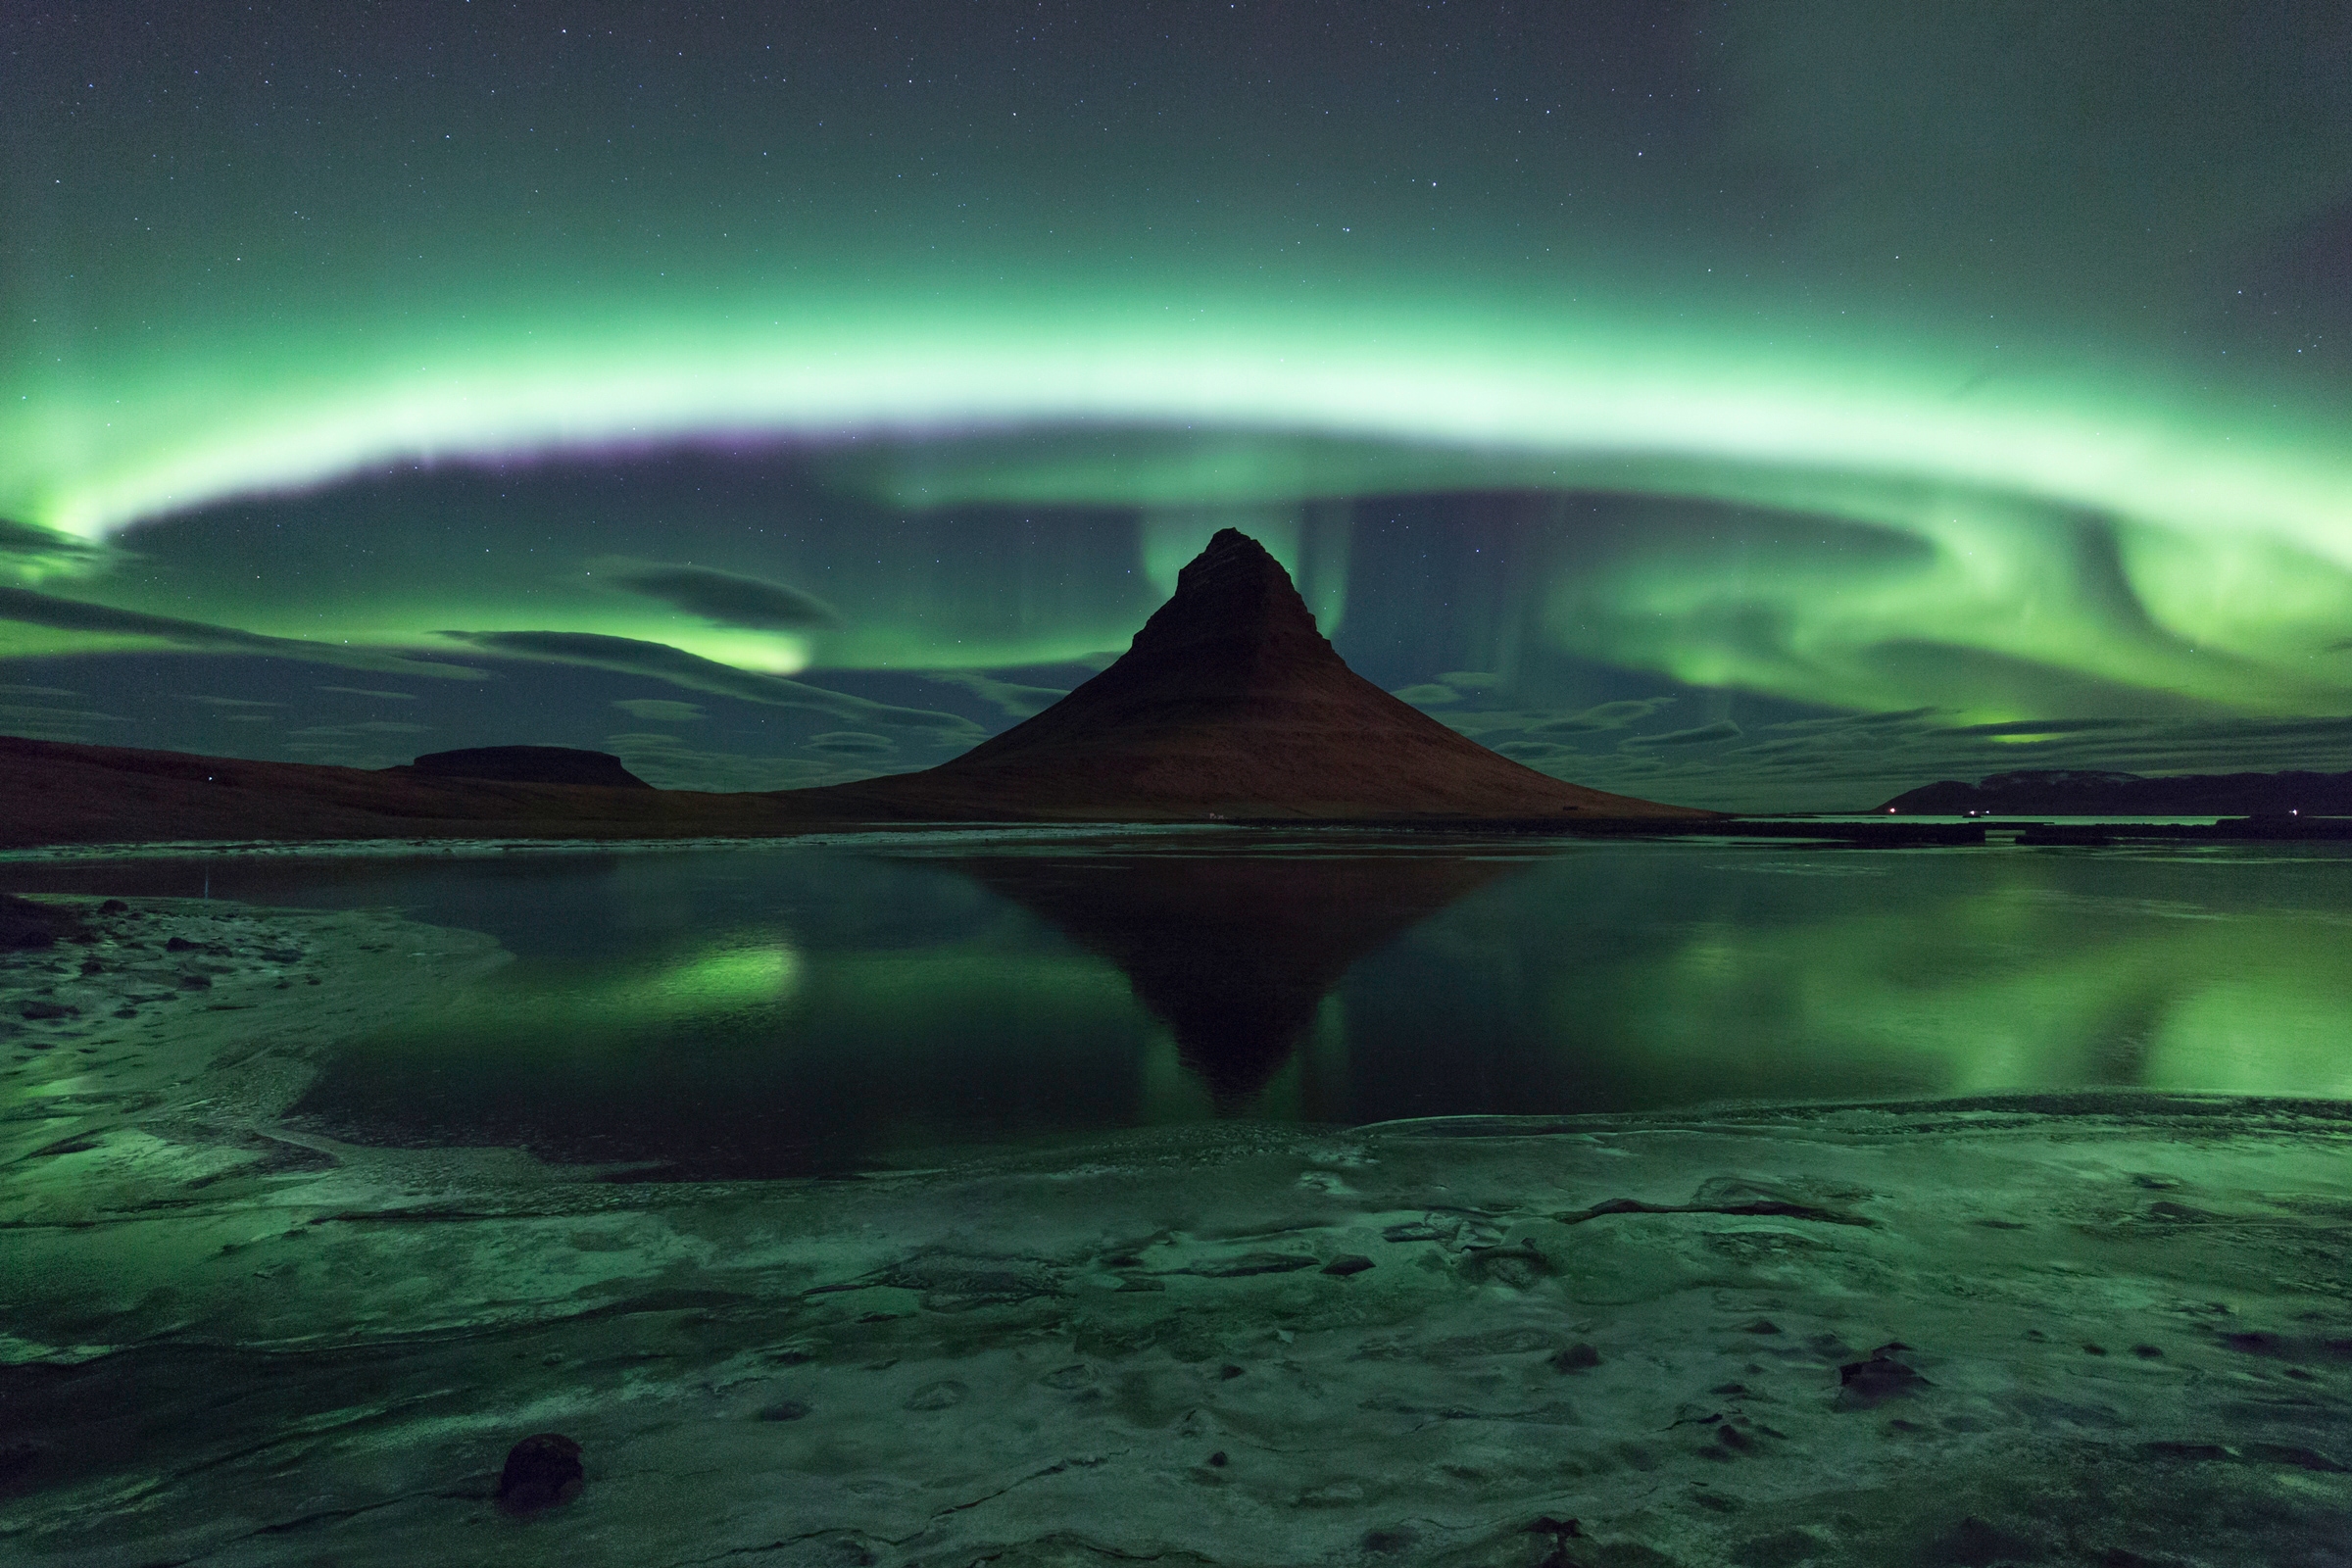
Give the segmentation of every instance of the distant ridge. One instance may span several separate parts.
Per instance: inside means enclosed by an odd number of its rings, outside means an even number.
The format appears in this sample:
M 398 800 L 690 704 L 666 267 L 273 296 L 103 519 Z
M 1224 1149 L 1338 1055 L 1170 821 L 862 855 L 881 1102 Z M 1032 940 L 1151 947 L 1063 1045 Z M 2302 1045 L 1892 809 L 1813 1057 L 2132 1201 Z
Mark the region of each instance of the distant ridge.
M 1041 713 L 928 771 L 788 793 L 795 808 L 880 820 L 1190 820 L 1222 819 L 1617 821 L 1711 819 L 1718 814 L 1599 792 L 1554 779 L 1486 749 L 1354 674 L 1321 634 L 1284 568 L 1254 540 L 1229 527 L 1180 572 L 1176 593 L 1151 617 L 1121 659 Z
M 1891 813 L 2033 815 L 2345 815 L 2352 814 L 2352 774 L 2301 771 L 2151 777 L 2120 772 L 2055 770 L 2016 770 L 1986 777 L 1977 784 L 1946 780 L 1905 792 L 1878 808 Z

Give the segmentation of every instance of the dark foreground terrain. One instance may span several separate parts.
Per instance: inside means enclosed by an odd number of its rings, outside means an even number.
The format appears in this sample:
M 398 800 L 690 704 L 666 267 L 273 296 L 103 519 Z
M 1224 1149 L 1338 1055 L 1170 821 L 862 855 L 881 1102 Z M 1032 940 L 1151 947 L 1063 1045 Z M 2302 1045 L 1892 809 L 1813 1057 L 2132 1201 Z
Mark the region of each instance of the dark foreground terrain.
M 0 959 L 8 996 L 73 995 L 78 1010 L 25 1024 L 1 1135 L 10 1305 L 0 1348 L 0 1555 L 23 1564 L 1449 1564 L 1490 1568 L 1698 1568 L 1720 1564 L 2342 1564 L 2352 1527 L 2352 1126 L 2336 1104 L 2138 1095 L 1307 1129 L 1219 1126 L 1133 1134 L 1075 1149 L 948 1157 L 852 1180 L 631 1183 L 626 1169 L 542 1163 L 514 1152 L 344 1144 L 281 1116 L 327 1051 L 497 960 L 484 940 L 368 911 L 312 913 L 144 899 L 76 908 L 90 939 Z M 578 1446 L 579 1486 L 536 1511 L 499 1501 L 509 1450 L 542 1433 Z M 166 998 L 153 981 L 201 955 L 202 993 Z

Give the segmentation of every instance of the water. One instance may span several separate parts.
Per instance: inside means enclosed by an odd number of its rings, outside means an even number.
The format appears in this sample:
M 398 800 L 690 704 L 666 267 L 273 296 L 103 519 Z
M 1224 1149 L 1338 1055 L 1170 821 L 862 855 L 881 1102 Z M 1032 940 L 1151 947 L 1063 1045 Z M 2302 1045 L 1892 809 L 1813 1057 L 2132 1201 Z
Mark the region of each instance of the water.
M 1431 1114 L 1645 1111 L 1723 1101 L 1857 1100 L 2126 1087 L 2300 1097 L 2352 1096 L 2352 855 L 2342 846 L 1868 850 L 1715 842 L 1489 842 L 1364 834 L 1095 834 L 484 856 L 159 858 L 0 866 L 9 890 L 191 896 L 298 906 L 397 906 L 417 919 L 492 933 L 515 959 L 408 1026 L 349 1042 L 292 1110 L 296 1122 L 359 1143 L 523 1146 L 551 1159 L 618 1162 L 642 1178 L 805 1174 L 1212 1117 L 1351 1124 Z

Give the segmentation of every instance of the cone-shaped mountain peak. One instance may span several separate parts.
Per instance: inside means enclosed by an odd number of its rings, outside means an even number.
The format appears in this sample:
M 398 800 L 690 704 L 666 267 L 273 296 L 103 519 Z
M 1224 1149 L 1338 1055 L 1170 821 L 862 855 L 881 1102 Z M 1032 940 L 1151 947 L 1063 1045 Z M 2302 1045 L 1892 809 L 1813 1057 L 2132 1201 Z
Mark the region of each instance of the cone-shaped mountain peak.
M 1354 674 L 1325 639 L 1282 565 L 1252 538 L 1228 527 L 1179 573 L 1177 591 L 1147 621 L 1124 656 L 1045 711 L 929 771 L 793 794 L 824 810 L 929 819 L 1199 820 L 1223 818 L 1574 820 L 1690 817 L 1710 814 L 1597 792 L 1553 779 L 1490 751 Z

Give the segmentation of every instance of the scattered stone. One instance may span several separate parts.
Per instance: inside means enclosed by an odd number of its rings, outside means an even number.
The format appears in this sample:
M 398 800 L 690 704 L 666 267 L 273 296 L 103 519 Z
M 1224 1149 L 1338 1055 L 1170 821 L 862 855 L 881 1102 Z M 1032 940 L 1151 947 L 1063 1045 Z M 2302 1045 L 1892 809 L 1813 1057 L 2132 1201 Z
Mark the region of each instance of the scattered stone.
M 1245 1369 L 1238 1364 L 1226 1363 L 1220 1367 L 1219 1375 L 1222 1380 L 1230 1380 L 1238 1378 L 1244 1375 Z
M 958 1380 L 947 1379 L 928 1384 L 917 1390 L 906 1400 L 903 1407 L 907 1410 L 924 1412 L 944 1410 L 961 1404 L 969 1396 L 969 1388 Z
M 79 1016 L 79 1007 L 39 999 L 28 999 L 20 1003 L 17 1009 L 20 1015 L 29 1020 L 41 1020 L 71 1018 Z
M 547 1433 L 526 1437 L 510 1449 L 497 1487 L 498 1504 L 509 1513 L 527 1514 L 570 1501 L 585 1483 L 580 1445 L 576 1441 L 559 1434 Z
M 2158 1347 L 2146 1344 L 2136 1344 L 2131 1348 L 2132 1353 L 2144 1359 L 2162 1358 L 2165 1352 Z
M 183 937 L 175 935 L 165 942 L 165 951 L 171 953 L 180 953 L 196 951 L 200 945 Z
M 1989 1568 L 1995 1564 L 2037 1560 L 2048 1554 L 2042 1543 L 1996 1526 L 1973 1515 L 1964 1518 L 1931 1544 L 1921 1559 L 1927 1563 L 1955 1565 L 1959 1568 Z
M 775 1422 L 797 1421 L 806 1417 L 809 1412 L 809 1406 L 803 1401 L 787 1398 L 775 1402 L 761 1408 L 758 1413 L 758 1418 L 762 1421 Z
M 1209 1454 L 1206 1462 L 1211 1466 L 1221 1468 L 1227 1466 L 1229 1462 L 1228 1454 L 1223 1450 L 1216 1450 Z
M 1334 1258 L 1319 1271 L 1325 1275 L 1346 1278 L 1376 1266 L 1371 1259 L 1360 1254 L 1347 1254 Z
M 187 974 L 180 977 L 178 984 L 181 989 L 188 990 L 210 989 L 214 983 L 209 976 L 201 974 Z
M 2307 1446 L 2267 1443 L 2246 1445 L 2245 1453 L 2250 1458 L 2265 1462 L 2282 1464 L 2321 1473 L 2345 1473 L 2348 1467 L 2332 1458 Z
M 1913 1368 L 1895 1359 L 1884 1348 L 1867 1359 L 1843 1364 L 1839 1369 L 1841 1388 L 1836 1403 L 1838 1409 L 1868 1408 L 1891 1398 L 1911 1396 L 1930 1382 Z
M 2093 1342 L 2084 1342 L 2082 1348 L 2085 1353 L 2097 1356 L 2105 1356 L 2109 1351 L 2102 1346 Z
M 1235 1278 L 1273 1273 L 1290 1272 L 1316 1266 L 1317 1259 L 1309 1254 L 1257 1251 L 1194 1265 L 1183 1272 L 1209 1278 Z
M 1579 1372 L 1596 1367 L 1602 1362 L 1596 1348 L 1588 1343 L 1579 1342 L 1555 1353 L 1548 1358 L 1548 1363 L 1557 1373 Z
M 0 950 L 33 950 L 50 948 L 62 940 L 85 939 L 90 935 L 81 922 L 67 910 L 12 895 L 0 894 Z
M 1377 1554 L 1391 1554 L 1407 1550 L 1419 1542 L 1418 1534 L 1409 1528 L 1399 1527 L 1374 1529 L 1364 1534 L 1359 1544 L 1363 1550 Z
M 1516 1289 L 1530 1289 L 1555 1272 L 1548 1260 L 1532 1247 L 1477 1249 L 1471 1251 L 1466 1261 L 1466 1272 L 1482 1282 L 1504 1285 Z
M 118 915 L 129 913 L 129 907 L 125 902 L 120 899 L 110 898 L 98 905 L 97 913 L 104 915 Z
M 1770 1319 L 1759 1317 L 1742 1326 L 1742 1331 L 1750 1334 L 1761 1335 L 1779 1335 L 1784 1331 Z

